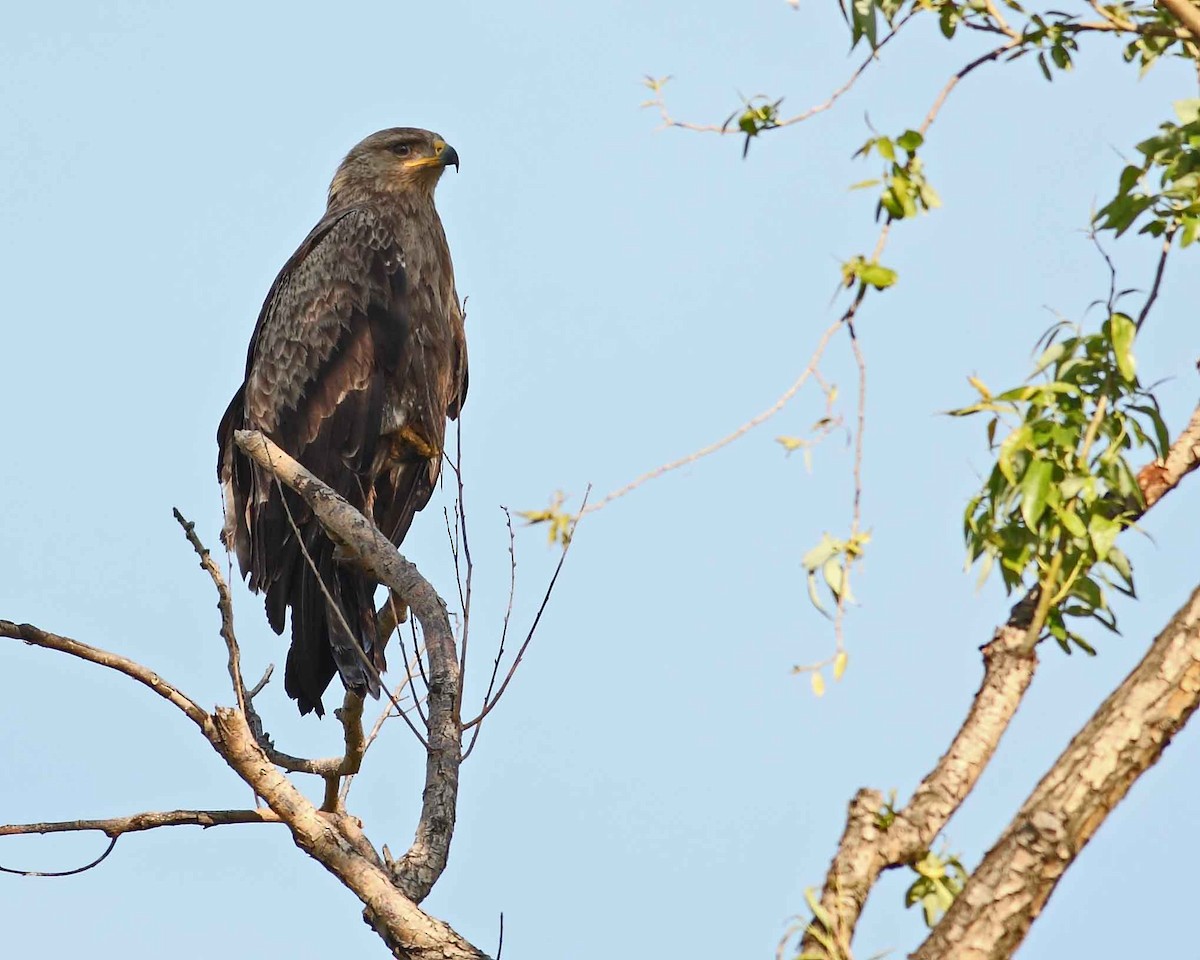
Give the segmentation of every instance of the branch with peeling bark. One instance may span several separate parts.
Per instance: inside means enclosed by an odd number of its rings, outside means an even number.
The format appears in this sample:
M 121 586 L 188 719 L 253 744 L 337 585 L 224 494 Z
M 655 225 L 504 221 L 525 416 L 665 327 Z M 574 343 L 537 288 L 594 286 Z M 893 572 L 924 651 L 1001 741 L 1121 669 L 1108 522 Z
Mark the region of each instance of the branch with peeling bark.
M 983 647 L 984 678 L 966 717 L 945 754 L 916 789 L 909 803 L 892 817 L 884 817 L 885 799 L 878 790 L 861 789 L 850 803 L 846 826 L 827 874 L 818 904 L 825 922 L 810 924 L 801 937 L 801 953 L 817 956 L 832 955 L 826 943 L 832 943 L 837 953 L 849 958 L 856 925 L 872 888 L 884 871 L 918 861 L 966 799 L 990 761 L 1032 681 L 1037 665 L 1036 653 L 1025 642 L 1035 605 L 1028 597 L 1014 608 L 1008 622 L 997 630 L 992 640 Z M 1188 424 L 1172 445 L 1165 458 L 1140 470 L 1139 478 L 1147 511 L 1200 465 L 1200 410 L 1198 406 Z M 951 950 L 921 955 L 926 958 L 961 956 Z M 1030 900 L 1030 923 L 1045 897 L 1034 906 Z M 1154 760 L 1143 753 L 1137 759 L 1148 767 Z

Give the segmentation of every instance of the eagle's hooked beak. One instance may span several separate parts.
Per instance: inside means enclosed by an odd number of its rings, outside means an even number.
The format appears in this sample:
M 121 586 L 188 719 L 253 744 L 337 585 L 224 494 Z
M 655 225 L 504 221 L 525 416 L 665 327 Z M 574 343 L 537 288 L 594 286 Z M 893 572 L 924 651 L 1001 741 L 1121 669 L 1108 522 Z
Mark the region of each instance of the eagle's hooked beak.
M 459 157 L 455 149 L 443 141 L 437 139 L 433 145 L 437 152 L 435 158 L 440 165 L 444 168 L 453 165 L 457 172 L 459 169 Z

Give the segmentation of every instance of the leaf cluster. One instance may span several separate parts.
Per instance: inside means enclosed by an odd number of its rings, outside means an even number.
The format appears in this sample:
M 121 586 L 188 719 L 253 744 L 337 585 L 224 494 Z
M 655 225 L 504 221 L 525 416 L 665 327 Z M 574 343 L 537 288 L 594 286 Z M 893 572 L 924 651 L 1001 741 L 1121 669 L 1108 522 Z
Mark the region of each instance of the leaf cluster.
M 560 541 L 563 547 L 569 546 L 571 533 L 578 516 L 562 509 L 565 498 L 563 492 L 557 491 L 547 508 L 541 510 L 517 511 L 517 515 L 524 519 L 529 526 L 546 523 L 548 531 L 548 541 L 551 546 Z
M 1115 632 L 1117 623 L 1109 606 L 1107 587 L 1134 597 L 1133 572 L 1128 558 L 1114 544 L 1119 533 L 1133 524 L 1144 503 L 1128 454 L 1147 446 L 1159 457 L 1165 454 L 1169 438 L 1155 399 L 1138 384 L 1133 349 L 1136 327 L 1130 316 L 1114 311 L 1098 333 L 1058 337 L 1070 327 L 1060 323 L 1045 336 L 1045 347 L 1027 384 L 994 395 L 977 378 L 970 378 L 981 400 L 951 413 L 956 416 L 990 415 L 985 432 L 997 459 L 982 489 L 969 502 L 963 518 L 968 567 L 981 558 L 980 584 L 987 578 L 997 562 L 1006 591 L 1036 587 L 1051 594 L 1045 628 L 1068 653 L 1073 643 L 1091 654 L 1093 648 L 1068 626 L 1068 618 L 1092 618 Z M 997 445 L 997 433 L 1002 425 L 1008 429 Z
M 1136 149 L 1142 156 L 1141 164 L 1128 164 L 1121 173 L 1116 196 L 1095 214 L 1099 229 L 1112 230 L 1118 237 L 1145 217 L 1139 232 L 1158 237 L 1181 231 L 1181 247 L 1189 246 L 1200 232 L 1200 99 L 1176 101 L 1174 107 L 1179 123 L 1165 122 L 1159 126 L 1160 133 L 1138 144 Z
M 824 615 L 829 616 L 820 599 L 817 580 L 818 573 L 838 605 L 854 602 L 849 583 L 850 566 L 862 556 L 866 545 L 870 540 L 870 532 L 852 533 L 849 538 L 844 540 L 834 538 L 825 532 L 819 544 L 807 552 L 801 560 L 807 574 L 809 597 L 815 608 Z
M 925 141 L 921 132 L 909 129 L 896 138 L 883 136 L 871 138 L 855 153 L 855 157 L 868 157 L 874 152 L 884 160 L 886 165 L 881 178 L 868 180 L 854 184 L 851 189 L 861 189 L 883 184 L 883 189 L 876 210 L 876 220 L 886 213 L 890 221 L 915 217 L 920 212 L 926 212 L 941 205 L 940 198 L 925 176 L 923 162 L 916 152 Z
M 966 884 L 968 874 L 957 856 L 944 854 L 940 856 L 928 850 L 923 857 L 910 865 L 917 874 L 917 878 L 908 888 L 905 895 L 906 908 L 920 903 L 926 924 L 931 930 L 953 903 Z

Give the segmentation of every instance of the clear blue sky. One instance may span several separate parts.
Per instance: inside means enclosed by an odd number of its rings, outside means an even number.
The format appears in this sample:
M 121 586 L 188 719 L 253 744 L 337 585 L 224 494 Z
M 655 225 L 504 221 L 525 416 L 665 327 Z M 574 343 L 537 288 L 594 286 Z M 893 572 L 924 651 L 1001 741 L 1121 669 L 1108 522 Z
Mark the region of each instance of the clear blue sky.
M 783 391 L 832 317 L 838 260 L 871 248 L 873 199 L 844 187 L 876 172 L 849 157 L 874 127 L 893 132 L 918 123 L 943 80 L 975 50 L 918 25 L 835 111 L 758 144 L 744 163 L 737 142 L 656 129 L 656 116 L 638 108 L 643 73 L 674 74 L 669 100 L 681 115 L 719 122 L 745 92 L 785 95 L 794 109 L 823 100 L 854 65 L 834 4 L 710 3 L 122 3 L 13 6 L 0 36 L 0 280 L 4 290 L 0 552 L 0 612 L 143 660 L 205 704 L 229 701 L 212 591 L 169 513 L 177 504 L 216 547 L 215 425 L 239 379 L 256 311 L 275 272 L 320 214 L 330 172 L 355 140 L 385 125 L 428 125 L 459 149 L 463 170 L 438 193 L 470 319 L 471 391 L 464 422 L 471 534 L 476 561 L 475 668 L 494 644 L 508 584 L 502 505 L 537 508 L 557 489 L 604 492 L 733 428 Z M 767 958 L 808 886 L 819 886 L 852 793 L 863 784 L 907 793 L 945 747 L 979 681 L 979 648 L 1008 610 L 999 591 L 961 573 L 960 511 L 987 462 L 979 425 L 937 415 L 969 397 L 968 373 L 995 384 L 1017 381 L 1053 311 L 1078 319 L 1108 280 L 1082 229 L 1131 148 L 1195 88 L 1186 68 L 1166 64 L 1138 83 L 1111 40 L 1098 39 L 1052 87 L 1029 62 L 977 73 L 949 101 L 924 155 L 945 209 L 896 231 L 886 258 L 902 278 L 862 319 L 871 378 L 864 514 L 874 536 L 847 627 L 851 669 L 821 702 L 788 669 L 829 653 L 829 628 L 806 601 L 799 558 L 824 532 L 847 527 L 850 454 L 836 439 L 818 449 L 812 476 L 771 437 L 805 430 L 822 408 L 811 392 L 736 447 L 649 486 L 587 520 L 528 660 L 467 765 L 450 867 L 426 906 L 490 950 L 503 910 L 508 958 Z M 0 877 L 1 952 L 13 956 L 118 958 L 379 956 L 350 894 L 295 851 L 282 828 L 159 831 L 126 838 L 103 868 L 58 882 Z M 181 715 L 107 671 L 9 642 L 0 645 L 0 822 L 109 816 L 156 808 L 246 806 L 251 799 Z M 1057 891 L 1022 957 L 1117 956 L 1133 941 L 1144 956 L 1179 956 L 1190 942 L 1200 733 L 1189 729 L 1110 820 Z M 1045 651 L 1046 665 L 992 767 L 946 837 L 972 866 L 1059 750 L 1196 583 L 1195 484 L 1157 507 L 1146 526 L 1155 539 L 1130 539 L 1144 599 L 1119 606 L 1125 638 L 1098 636 L 1095 660 Z M 1173 264 L 1139 359 L 1177 430 L 1195 402 L 1195 251 Z M 351 799 L 374 840 L 404 849 L 415 823 L 423 765 L 399 726 L 375 749 Z M 877 887 L 857 940 L 862 954 L 912 949 L 924 933 L 897 873 Z M 100 852 L 98 836 L 4 841 L 0 864 L 45 869 L 73 867 Z M 276 682 L 263 697 L 271 730 L 291 753 L 332 751 L 337 726 L 298 718 Z M 239 587 L 236 616 L 249 674 L 285 655 L 255 600 Z M 520 534 L 518 624 L 526 624 L 554 560 L 537 530 Z M 416 524 L 405 550 L 449 594 L 452 590 L 439 507 Z M 1147 283 L 1152 254 L 1132 238 L 1112 247 L 1129 287 Z M 850 396 L 853 367 L 840 343 L 825 370 Z

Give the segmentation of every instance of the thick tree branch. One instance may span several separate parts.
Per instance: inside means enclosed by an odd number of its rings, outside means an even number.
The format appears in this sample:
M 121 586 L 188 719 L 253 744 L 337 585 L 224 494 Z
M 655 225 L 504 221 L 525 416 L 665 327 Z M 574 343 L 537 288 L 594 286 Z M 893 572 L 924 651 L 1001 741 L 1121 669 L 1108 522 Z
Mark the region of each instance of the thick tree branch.
M 380 863 L 378 858 L 363 850 L 364 839 L 356 821 L 350 817 L 318 811 L 269 760 L 256 741 L 244 715 L 234 709 L 218 708 L 213 718 L 221 745 L 220 752 L 229 764 L 266 801 L 274 813 L 287 824 L 297 846 L 323 865 L 364 903 L 366 918 L 399 960 L 486 960 L 486 955 L 462 939 L 448 925 L 425 914 Z
M 834 937 L 844 955 L 848 957 L 857 922 L 869 894 L 883 871 L 919 859 L 973 788 L 992 757 L 1036 670 L 1036 654 L 1021 651 L 1026 632 L 1013 617 L 983 649 L 985 675 L 965 720 L 945 754 L 917 788 L 909 804 L 888 823 L 882 816 L 885 805 L 881 792 L 861 789 L 850 803 L 846 827 L 824 882 L 820 905 L 833 921 L 831 930 L 809 928 L 803 936 L 801 951 L 821 955 L 820 933 Z
M 1037 666 L 1036 654 L 1024 642 L 1037 599 L 1033 594 L 1013 608 L 1012 615 L 982 650 L 985 675 L 966 717 L 949 748 L 917 788 L 911 800 L 884 829 L 884 798 L 877 790 L 860 790 L 850 804 L 846 827 L 826 877 L 819 904 L 830 919 L 829 928 L 809 926 L 802 938 L 801 951 L 822 955 L 821 937 L 832 938 L 847 957 L 860 914 L 869 894 L 882 872 L 920 859 L 969 794 L 987 766 L 1031 682 Z M 1141 469 L 1138 478 L 1148 510 L 1200 464 L 1200 406 L 1172 445 L 1165 459 Z
M 426 897 L 445 867 L 455 823 L 462 733 L 458 704 L 460 678 L 457 652 L 445 604 L 432 586 L 363 515 L 259 432 L 237 431 L 235 441 L 253 459 L 303 498 L 318 520 L 352 560 L 404 599 L 421 624 L 429 657 L 429 709 L 426 776 L 422 811 L 413 843 L 401 859 L 390 865 L 397 885 L 416 904 Z
M 1172 14 L 1190 33 L 1193 39 L 1200 41 L 1200 8 L 1189 0 L 1158 0 L 1158 4 Z
M 1013 955 L 1059 881 L 1111 811 L 1120 803 L 1136 780 L 1157 761 L 1172 738 L 1186 723 L 1200 703 L 1200 591 L 1198 587 L 1150 648 L 1145 657 L 1095 713 L 1030 796 L 934 931 L 913 955 L 914 960 L 1001 960 Z
M 1200 406 L 1198 406 L 1184 430 L 1172 445 L 1165 458 L 1148 465 L 1139 472 L 1137 479 L 1143 494 L 1147 510 L 1178 485 L 1185 476 L 1200 467 Z

